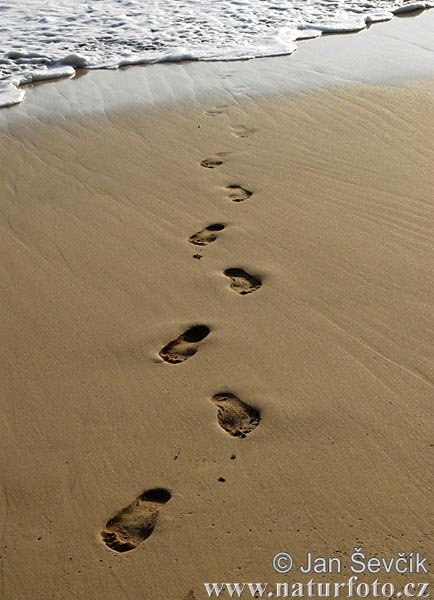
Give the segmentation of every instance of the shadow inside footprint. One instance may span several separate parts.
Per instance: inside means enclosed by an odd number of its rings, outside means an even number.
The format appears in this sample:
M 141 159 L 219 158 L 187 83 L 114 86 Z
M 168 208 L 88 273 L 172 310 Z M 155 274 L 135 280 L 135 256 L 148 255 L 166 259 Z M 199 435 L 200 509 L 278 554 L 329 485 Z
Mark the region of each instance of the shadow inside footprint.
M 209 327 L 202 325 L 195 325 L 186 331 L 177 338 L 165 346 L 159 353 L 160 357 L 166 362 L 172 364 L 177 364 L 186 360 L 196 354 L 197 350 L 197 344 L 209 335 L 210 331 Z
M 252 192 L 238 185 L 230 185 L 225 188 L 229 191 L 228 198 L 234 202 L 241 202 L 251 197 L 253 194 Z
M 108 521 L 104 530 L 101 535 L 104 542 L 108 547 L 117 552 L 123 553 L 134 549 L 151 535 L 154 529 L 158 514 L 161 506 L 169 501 L 171 497 L 171 493 L 166 489 L 162 488 L 154 488 L 144 492 L 139 496 L 129 505 L 123 509 L 114 517 Z
M 222 165 L 223 163 L 222 159 L 216 158 L 209 158 L 201 161 L 201 166 L 212 169 Z
M 231 282 L 230 288 L 240 294 L 245 295 L 251 293 L 257 290 L 262 286 L 262 282 L 259 278 L 254 276 L 239 268 L 229 268 L 224 271 L 224 275 L 230 278 Z
M 212 401 L 218 408 L 217 418 L 220 425 L 226 432 L 235 437 L 245 438 L 247 434 L 257 427 L 260 421 L 260 415 L 259 411 L 243 402 L 236 396 L 229 392 L 223 392 L 213 396 Z
M 200 246 L 205 246 L 217 239 L 217 232 L 222 231 L 226 227 L 221 223 L 217 223 L 209 225 L 200 231 L 192 235 L 188 240 L 192 244 Z

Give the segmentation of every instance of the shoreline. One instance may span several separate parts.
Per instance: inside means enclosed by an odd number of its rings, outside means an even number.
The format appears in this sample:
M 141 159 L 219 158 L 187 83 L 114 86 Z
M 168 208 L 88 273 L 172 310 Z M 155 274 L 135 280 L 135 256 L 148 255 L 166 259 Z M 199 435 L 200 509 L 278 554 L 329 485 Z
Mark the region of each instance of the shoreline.
M 96 114 L 145 106 L 173 106 L 191 103 L 209 102 L 234 104 L 245 95 L 256 97 L 282 93 L 300 92 L 337 86 L 366 84 L 409 85 L 414 81 L 434 76 L 434 67 L 430 56 L 434 49 L 434 10 L 428 9 L 417 15 L 396 17 L 391 21 L 380 23 L 358 33 L 330 35 L 300 42 L 300 48 L 293 55 L 240 61 L 193 62 L 178 64 L 164 63 L 142 66 L 132 66 L 110 71 L 100 70 L 88 70 L 78 73 L 74 78 L 54 80 L 48 86 L 45 82 L 26 85 L 26 99 L 23 103 L 0 110 L 0 130 L 21 119 L 32 119 L 44 122 L 80 114 Z
M 7 80 L 0 81 L 0 108 L 5 108 L 19 104 L 24 100 L 26 87 L 28 84 L 44 82 L 67 78 L 74 78 L 78 70 L 90 71 L 109 69 L 119 69 L 130 66 L 145 66 L 170 63 L 181 64 L 190 60 L 185 61 L 180 58 L 167 57 L 166 60 L 152 60 L 144 58 L 126 58 L 117 65 L 109 66 L 110 61 L 104 66 L 95 66 L 83 67 L 86 62 L 86 58 L 73 52 L 61 61 L 57 61 L 52 69 L 45 70 L 41 69 L 32 71 L 23 76 L 22 81 L 12 81 L 8 84 Z M 350 22 L 338 22 L 333 25 L 326 23 L 322 28 L 314 24 L 311 29 L 299 29 L 299 37 L 291 38 L 286 44 L 285 49 L 280 52 L 274 52 L 258 57 L 241 55 L 237 58 L 231 58 L 226 61 L 224 58 L 193 58 L 192 61 L 207 62 L 234 62 L 259 58 L 273 58 L 292 55 L 298 48 L 298 43 L 329 35 L 343 35 L 356 33 L 368 29 L 375 24 L 392 22 L 396 17 L 401 18 L 416 16 L 430 10 L 434 5 L 430 2 L 413 2 L 388 11 L 369 14 L 357 24 Z

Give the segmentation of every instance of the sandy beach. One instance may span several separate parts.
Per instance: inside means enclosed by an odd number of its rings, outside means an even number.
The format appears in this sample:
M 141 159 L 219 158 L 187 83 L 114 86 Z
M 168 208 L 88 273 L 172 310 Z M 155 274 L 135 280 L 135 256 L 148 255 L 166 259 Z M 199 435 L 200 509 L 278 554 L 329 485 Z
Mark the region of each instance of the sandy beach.
M 207 597 L 204 582 L 308 581 L 309 575 L 275 573 L 271 561 L 278 551 L 290 552 L 298 566 L 309 552 L 342 558 L 343 572 L 317 575 L 319 581 L 345 581 L 351 574 L 348 564 L 356 546 L 368 556 L 396 556 L 401 551 L 432 555 L 434 422 L 433 371 L 434 81 L 426 79 L 421 86 L 357 85 L 253 97 L 241 94 L 231 101 L 136 107 L 41 121 L 14 118 L 0 134 L 1 378 L 3 385 L 0 434 L 2 536 L 0 558 L 0 597 L 4 600 L 137 600 L 199 600 Z M 408 581 L 432 581 L 432 575 L 379 575 L 399 588 Z

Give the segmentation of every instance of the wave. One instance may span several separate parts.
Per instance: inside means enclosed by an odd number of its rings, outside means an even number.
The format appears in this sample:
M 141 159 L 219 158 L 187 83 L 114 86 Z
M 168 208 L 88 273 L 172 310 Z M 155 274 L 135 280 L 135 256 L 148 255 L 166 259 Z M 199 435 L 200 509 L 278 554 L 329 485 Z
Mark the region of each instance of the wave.
M 360 31 L 371 23 L 389 20 L 397 13 L 434 7 L 434 2 L 413 2 L 406 0 L 151 0 L 103 0 L 77 3 L 72 0 L 48 0 L 44 3 L 34 0 L 0 0 L 0 108 L 23 101 L 25 93 L 21 86 L 32 82 L 74 76 L 77 69 L 113 69 L 128 65 L 193 60 L 237 60 L 288 54 L 297 50 L 297 40 L 316 37 L 326 33 L 344 33 Z

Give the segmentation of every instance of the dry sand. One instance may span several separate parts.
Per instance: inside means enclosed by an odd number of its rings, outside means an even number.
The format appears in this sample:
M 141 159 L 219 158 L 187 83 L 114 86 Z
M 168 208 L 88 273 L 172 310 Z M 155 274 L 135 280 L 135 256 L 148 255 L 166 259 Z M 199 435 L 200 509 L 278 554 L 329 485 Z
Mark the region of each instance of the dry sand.
M 165 110 L 150 109 L 41 124 L 14 123 L 0 138 L 1 355 L 1 506 L 0 597 L 4 600 L 205 599 L 203 582 L 292 580 L 273 571 L 271 561 L 277 550 L 291 551 L 298 564 L 308 551 L 347 557 L 358 544 L 369 554 L 433 551 L 433 459 L 434 455 L 433 348 L 434 95 L 422 90 L 361 87 L 239 101 L 223 108 L 208 105 Z M 149 534 L 135 549 L 120 553 L 107 547 L 101 537 L 128 533 L 133 526 L 133 545 Z M 319 576 L 319 580 L 341 581 L 351 575 L 347 567 L 343 575 Z M 187 239 L 200 231 L 201 242 L 214 238 L 205 246 L 192 245 Z M 402 584 L 413 578 L 391 576 L 380 578 Z M 135 507 L 106 524 L 138 497 Z M 200 165 L 211 158 L 212 169 Z

